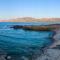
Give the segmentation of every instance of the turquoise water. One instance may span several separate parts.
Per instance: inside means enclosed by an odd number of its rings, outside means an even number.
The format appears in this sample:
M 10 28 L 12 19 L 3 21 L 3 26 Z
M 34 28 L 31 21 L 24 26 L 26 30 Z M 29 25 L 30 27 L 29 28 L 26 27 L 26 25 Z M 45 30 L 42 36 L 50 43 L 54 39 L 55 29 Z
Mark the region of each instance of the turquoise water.
M 44 23 L 0 23 L 0 50 L 4 51 L 4 52 L 8 54 L 6 55 L 10 55 L 13 56 L 11 55 L 16 56 L 13 58 L 18 57 L 18 58 L 13 60 L 18 60 L 19 57 L 20 60 L 22 60 L 21 56 L 22 57 L 23 56 L 33 58 L 29 56 L 35 55 L 39 55 L 44 51 L 41 51 L 45 48 L 44 47 L 48 46 L 53 43 L 52 38 L 53 32 L 49 31 L 31 31 L 21 30 L 23 29 L 16 30 L 9 28 L 11 25 L 18 25 L 16 24 L 21 25 L 41 25 Z M 12 60 L 12 59 L 11 58 L 11 60 Z

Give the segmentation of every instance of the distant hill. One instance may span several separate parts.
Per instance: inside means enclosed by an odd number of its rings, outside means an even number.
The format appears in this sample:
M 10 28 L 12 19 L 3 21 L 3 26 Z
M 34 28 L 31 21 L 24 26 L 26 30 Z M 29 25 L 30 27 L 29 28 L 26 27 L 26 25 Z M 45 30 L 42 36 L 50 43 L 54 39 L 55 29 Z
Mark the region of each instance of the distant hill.
M 0 20 L 0 22 L 60 22 L 60 18 L 38 18 L 26 17 L 22 17 L 24 18 L 19 18 L 6 20 Z

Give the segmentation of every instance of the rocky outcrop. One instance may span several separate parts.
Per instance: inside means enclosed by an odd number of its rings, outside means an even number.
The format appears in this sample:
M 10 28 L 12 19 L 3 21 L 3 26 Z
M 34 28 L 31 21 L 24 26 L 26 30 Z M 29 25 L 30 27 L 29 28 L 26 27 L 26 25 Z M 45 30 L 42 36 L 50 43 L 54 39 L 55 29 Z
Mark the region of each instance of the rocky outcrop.
M 15 25 L 10 27 L 10 28 L 17 29 L 21 29 L 28 30 L 41 31 L 50 31 L 55 30 L 60 28 L 60 24 L 52 24 L 54 25 L 50 25 L 38 26 L 25 26 L 27 25 L 23 26 Z
M 60 60 L 60 50 L 56 49 L 48 49 L 44 52 L 45 53 L 41 55 L 41 56 L 36 59 L 37 60 Z
M 22 26 L 16 25 L 12 25 L 14 26 L 9 27 L 15 29 L 20 29 L 24 27 Z

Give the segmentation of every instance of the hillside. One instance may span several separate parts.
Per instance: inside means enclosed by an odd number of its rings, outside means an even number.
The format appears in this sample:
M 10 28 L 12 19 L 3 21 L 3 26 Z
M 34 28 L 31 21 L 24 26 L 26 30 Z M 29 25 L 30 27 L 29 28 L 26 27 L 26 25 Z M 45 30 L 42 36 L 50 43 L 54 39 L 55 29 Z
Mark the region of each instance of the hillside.
M 0 20 L 0 22 L 60 22 L 60 18 L 38 18 L 26 17 L 22 17 L 24 18 L 19 18 L 6 20 Z

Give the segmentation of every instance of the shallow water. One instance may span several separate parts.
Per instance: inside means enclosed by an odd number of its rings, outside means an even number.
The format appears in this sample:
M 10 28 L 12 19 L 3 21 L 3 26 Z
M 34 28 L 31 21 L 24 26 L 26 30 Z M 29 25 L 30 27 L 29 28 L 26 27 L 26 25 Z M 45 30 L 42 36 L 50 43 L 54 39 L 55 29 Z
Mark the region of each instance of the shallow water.
M 24 59 L 28 60 L 24 57 L 27 57 L 32 60 L 33 59 L 38 56 L 42 54 L 43 53 L 43 49 L 53 43 L 52 38 L 53 32 L 49 31 L 26 31 L 21 29 L 17 30 L 16 30 L 9 28 L 11 25 L 18 25 L 16 24 L 21 25 L 43 25 L 39 23 L 40 24 L 34 23 L 1 23 L 0 26 L 0 51 L 3 51 L 8 55 L 12 56 L 12 58 L 11 60 L 13 60 L 13 59 L 16 60 L 20 59 L 20 60 Z M 0 53 L 3 54 L 5 53 Z

